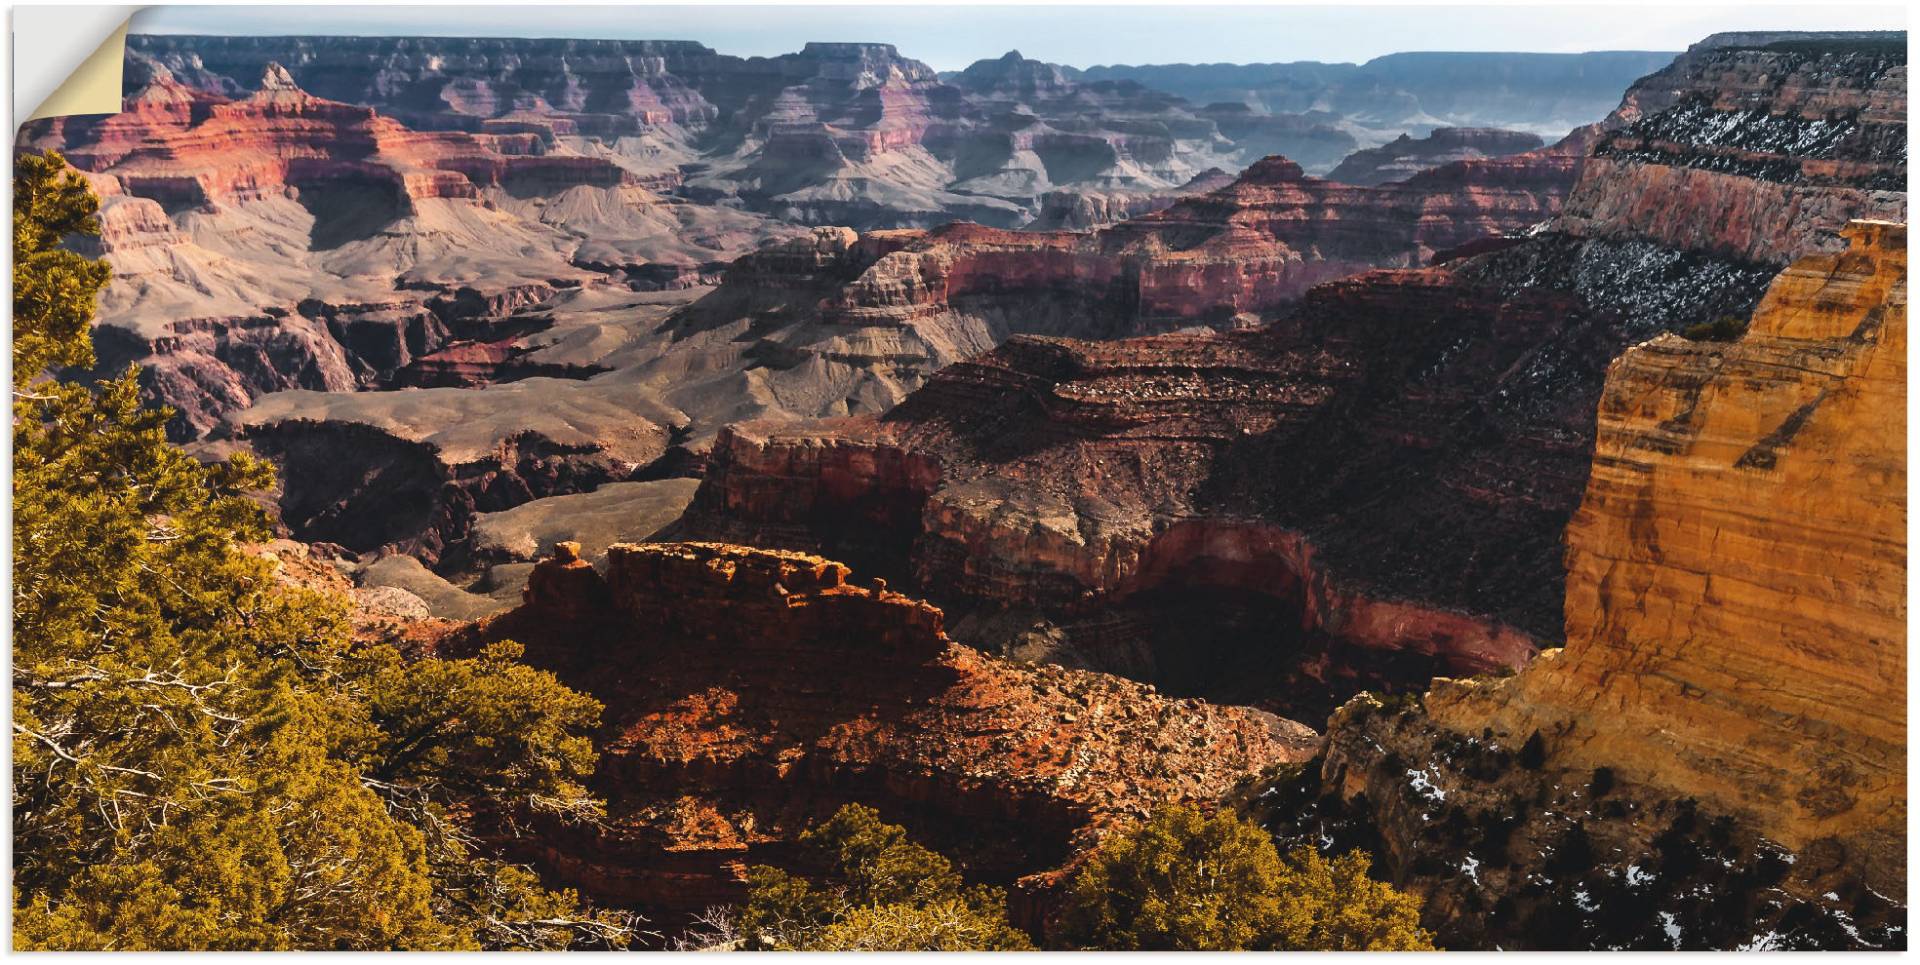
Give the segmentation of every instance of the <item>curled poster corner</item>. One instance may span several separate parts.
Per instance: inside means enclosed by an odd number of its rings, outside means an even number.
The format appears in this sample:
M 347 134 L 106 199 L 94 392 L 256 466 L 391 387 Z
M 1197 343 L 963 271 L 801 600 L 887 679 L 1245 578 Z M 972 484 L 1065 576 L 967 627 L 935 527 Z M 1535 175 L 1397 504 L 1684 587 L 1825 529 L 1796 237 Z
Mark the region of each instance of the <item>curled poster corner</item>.
M 22 5 L 13 9 L 16 99 L 13 105 L 16 123 L 57 116 L 118 113 L 121 104 L 125 43 L 131 16 L 140 8 L 129 6 L 71 7 L 48 8 Z M 111 31 L 88 53 L 87 40 L 100 36 L 102 30 Z M 22 113 L 31 104 L 32 113 Z

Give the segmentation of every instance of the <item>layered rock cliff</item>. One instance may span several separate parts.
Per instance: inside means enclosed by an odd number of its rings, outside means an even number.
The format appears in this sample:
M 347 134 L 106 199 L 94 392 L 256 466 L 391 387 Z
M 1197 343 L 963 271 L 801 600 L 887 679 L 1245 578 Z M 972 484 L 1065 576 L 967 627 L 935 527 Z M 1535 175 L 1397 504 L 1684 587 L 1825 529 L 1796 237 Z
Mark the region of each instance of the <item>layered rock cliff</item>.
M 547 150 L 600 158 L 649 178 L 684 175 L 690 198 L 730 200 L 779 217 L 859 228 L 929 227 L 959 218 L 1009 228 L 1033 219 L 1049 194 L 1150 196 L 1173 190 L 1211 167 L 1235 172 L 1266 156 L 1281 153 L 1322 174 L 1354 150 L 1430 129 L 1438 119 L 1476 117 L 1471 123 L 1503 127 L 1509 118 L 1551 138 L 1599 118 L 1625 84 L 1664 60 L 1657 55 L 1467 55 L 1457 63 L 1398 70 L 1392 57 L 1367 65 L 1317 65 L 1342 76 L 1335 82 L 1285 80 L 1287 108 L 1271 107 L 1260 98 L 1209 97 L 1189 101 L 1135 80 L 1026 59 L 1015 51 L 942 76 L 887 43 L 813 43 L 777 57 L 736 58 L 690 42 L 482 38 L 154 36 L 132 37 L 131 57 L 164 65 L 195 90 L 231 97 L 254 91 L 263 66 L 275 61 L 324 98 L 371 107 L 415 127 L 518 136 Z M 1515 75 L 1539 73 L 1579 94 L 1545 104 L 1516 97 Z M 1487 69 L 1505 77 L 1498 95 L 1485 90 Z
M 504 39 L 301 37 L 275 38 L 146 36 L 130 41 L 131 56 L 170 68 L 197 90 L 228 96 L 255 89 L 251 79 L 275 61 L 325 96 L 378 109 L 416 126 L 514 136 L 547 152 L 582 155 L 657 179 L 685 177 L 686 196 L 703 201 L 724 199 L 787 219 L 868 228 L 934 225 L 961 218 L 1010 227 L 1030 220 L 1043 193 L 1074 189 L 1152 193 L 1176 188 L 1212 166 L 1240 167 L 1277 147 L 1312 147 L 1329 138 L 1351 151 L 1354 139 L 1323 121 L 1300 123 L 1291 118 L 1222 126 L 1178 98 L 1128 82 L 1075 82 L 1055 66 L 1009 54 L 945 81 L 888 43 L 815 43 L 776 57 L 739 58 L 687 42 Z M 1242 145 L 1228 129 L 1250 137 Z
M 1624 777 L 1678 789 L 1741 815 L 1770 837 L 1798 850 L 1818 841 L 1836 841 L 1874 887 L 1893 894 L 1905 882 L 1905 514 L 1906 234 L 1904 225 L 1857 221 L 1847 228 L 1848 251 L 1798 260 L 1773 283 L 1742 340 L 1726 345 L 1664 337 L 1632 349 L 1613 364 L 1602 399 L 1594 472 L 1567 533 L 1566 647 L 1498 686 L 1446 688 L 1429 697 L 1430 712 L 1442 725 L 1545 734 L 1551 761 L 1571 767 L 1606 764 Z
M 1566 533 L 1565 648 L 1547 651 L 1514 677 L 1437 682 L 1420 707 L 1381 711 L 1360 702 L 1336 715 L 1307 820 L 1275 815 L 1283 825 L 1313 836 L 1356 827 L 1402 883 L 1430 895 L 1428 916 L 1468 941 L 1547 947 L 1904 947 L 1906 724 L 1905 553 L 1906 233 L 1904 225 L 1857 221 L 1845 229 L 1846 252 L 1805 256 L 1775 279 L 1744 337 L 1732 343 L 1692 343 L 1667 334 L 1630 350 L 1612 364 L 1599 406 L 1600 430 L 1585 496 Z M 1550 888 L 1544 895 L 1516 888 L 1539 878 Z
M 1275 112 L 1323 111 L 1375 130 L 1421 135 L 1436 125 L 1503 128 L 1530 132 L 1550 140 L 1603 117 L 1616 104 L 1620 91 L 1674 59 L 1672 52 L 1604 51 L 1566 54 L 1473 52 L 1407 52 L 1390 54 L 1359 64 L 1307 62 L 1260 64 L 1182 64 L 1093 66 L 1082 74 L 1086 79 L 1134 81 L 1205 104 L 1226 103 Z
M 515 312 L 580 287 L 660 288 L 654 276 L 692 272 L 794 230 L 742 212 L 667 202 L 647 186 L 664 187 L 604 159 L 550 148 L 521 135 L 416 131 L 366 107 L 328 100 L 299 89 L 286 69 L 271 63 L 253 93 L 235 99 L 189 87 L 163 66 L 146 65 L 121 114 L 39 121 L 24 132 L 23 147 L 61 150 L 103 196 L 101 237 L 86 247 L 114 265 L 115 278 L 102 298 L 95 337 L 103 369 L 142 363 L 149 394 L 178 412 L 173 429 L 181 439 L 201 436 L 263 394 L 293 388 L 340 392 L 405 383 L 408 368 L 450 345 L 494 335 Z
M 1852 218 L 1904 218 L 1906 156 L 1906 70 L 1904 39 L 1773 39 L 1762 37 L 1701 46 L 1637 87 L 1614 117 L 1620 126 L 1599 140 L 1556 228 L 1581 238 L 1645 240 L 1726 260 L 1779 265 L 1812 250 L 1840 250 L 1839 227 Z
M 969 878 L 1013 885 L 1016 918 L 1032 930 L 1042 927 L 1056 871 L 1112 824 L 1167 800 L 1213 801 L 1261 769 L 1311 757 L 1319 741 L 1309 728 L 1258 711 L 1171 700 L 1137 684 L 1097 674 L 1017 666 L 955 644 L 944 634 L 942 611 L 874 582 L 856 585 L 845 566 L 819 557 L 715 544 L 612 546 L 604 578 L 566 547 L 534 570 L 524 606 L 445 646 L 452 649 L 506 636 L 527 644 L 527 658 L 606 703 L 594 789 L 608 800 L 610 820 L 601 829 L 540 826 L 518 846 L 550 876 L 605 901 L 641 908 L 670 930 L 710 904 L 739 900 L 746 863 L 793 865 L 796 835 L 849 801 L 867 804 L 955 858 Z
M 1190 621 L 1165 607 L 1150 619 L 1096 622 L 1074 617 L 1122 600 L 1149 542 L 1184 525 L 1270 532 L 1269 543 L 1310 546 L 1311 567 L 1291 566 L 1271 586 L 1315 585 L 1350 610 L 1407 614 L 1406 620 L 1326 620 L 1290 590 L 1266 596 L 1266 622 L 1333 634 L 1346 680 L 1416 679 L 1433 664 L 1354 673 L 1364 654 L 1412 652 L 1488 665 L 1519 662 L 1536 642 L 1558 639 L 1565 586 L 1559 539 L 1586 486 L 1605 365 L 1622 349 L 1657 333 L 1749 314 L 1779 264 L 1735 258 L 1721 244 L 1662 231 L 1660 225 L 1710 224 L 1731 198 L 1770 198 L 1778 182 L 1756 175 L 1730 175 L 1718 192 L 1676 199 L 1652 222 L 1568 219 L 1421 271 L 1378 271 L 1312 289 L 1276 323 L 1256 331 L 1088 344 L 1026 338 L 943 371 L 884 418 L 795 428 L 742 427 L 716 445 L 710 474 L 684 523 L 687 531 L 868 554 L 894 577 L 911 574 L 981 642 L 1154 675 L 1155 624 L 1182 622 L 1189 640 L 1221 639 L 1224 652 L 1281 652 L 1286 666 L 1323 666 L 1296 642 L 1244 637 L 1245 610 L 1218 606 Z M 1726 119 L 1672 125 L 1703 145 L 1755 106 L 1903 97 L 1904 67 L 1879 47 L 1839 44 L 1806 50 L 1744 47 L 1686 60 L 1658 83 L 1712 92 L 1735 63 L 1743 77 L 1766 77 Z M 1820 199 L 1750 223 L 1772 259 L 1827 249 L 1850 211 L 1853 189 L 1806 185 Z M 844 446 L 936 457 L 939 480 L 917 489 L 897 480 L 815 487 L 809 459 Z M 1217 196 L 1245 200 L 1201 249 L 1274 211 L 1253 201 L 1300 188 L 1262 170 Z M 1196 198 L 1099 234 L 1171 239 L 1216 201 Z M 869 529 L 846 524 L 874 505 L 912 507 L 920 526 L 878 548 Z M 1598 197 L 1633 191 L 1611 168 L 1584 168 L 1578 188 Z M 1886 132 L 1842 136 L 1838 156 L 1868 168 Z M 1288 700 L 1301 689 L 1290 672 L 1264 678 L 1268 699 Z M 1672 120 L 1699 107 L 1699 92 L 1654 115 Z M 1171 242 L 1153 271 L 1180 269 L 1184 252 Z M 1684 170 L 1669 159 L 1633 159 L 1629 169 Z M 1404 183 L 1507 160 L 1462 162 Z M 1880 194 L 1875 208 L 1904 208 L 1903 194 Z M 1865 129 L 1869 121 L 1835 115 L 1835 129 Z M 1223 675 L 1239 685 L 1262 677 L 1237 670 Z M 1783 56 L 1795 73 L 1766 73 Z M 1235 288 L 1195 285 L 1216 297 Z
M 1419 139 L 1404 135 L 1386 144 L 1352 153 L 1325 176 L 1330 180 L 1353 185 L 1375 185 L 1404 179 L 1425 170 L 1451 162 L 1524 153 L 1544 147 L 1546 142 L 1532 133 L 1494 129 L 1442 127 Z

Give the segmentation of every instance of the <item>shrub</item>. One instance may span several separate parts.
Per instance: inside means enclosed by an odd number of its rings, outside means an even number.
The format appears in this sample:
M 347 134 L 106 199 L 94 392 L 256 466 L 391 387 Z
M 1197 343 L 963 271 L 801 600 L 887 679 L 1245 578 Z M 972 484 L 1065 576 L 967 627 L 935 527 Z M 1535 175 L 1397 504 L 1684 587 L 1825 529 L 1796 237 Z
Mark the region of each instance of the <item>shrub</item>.
M 1530 770 L 1539 770 L 1544 766 L 1546 757 L 1544 740 L 1540 732 L 1534 731 L 1523 745 L 1518 755 L 1518 763 L 1524 768 Z
M 1748 326 L 1748 320 L 1735 316 L 1722 316 L 1712 321 L 1700 323 L 1688 327 L 1681 332 L 1684 338 L 1694 341 L 1730 342 L 1739 339 L 1745 332 Z
M 136 369 L 94 386 L 53 380 L 50 372 L 92 364 L 88 324 L 108 266 L 58 247 L 65 235 L 98 233 L 97 200 L 56 153 L 16 157 L 14 205 L 13 646 L 13 875 L 16 948 L 77 950 L 527 948 L 627 945 L 635 934 L 630 916 L 590 911 L 573 893 L 547 891 L 533 874 L 492 855 L 463 825 L 479 808 L 543 809 L 581 818 L 599 811 L 582 784 L 597 760 L 587 737 L 601 705 L 518 661 L 518 647 L 501 643 L 474 660 L 407 660 L 391 646 L 353 644 L 342 598 L 289 588 L 241 545 L 270 535 L 264 513 L 244 493 L 271 485 L 272 468 L 243 454 L 207 466 L 165 440 L 168 411 L 142 406 Z
M 1069 884 L 1061 937 L 1070 947 L 1113 950 L 1374 950 L 1431 948 L 1431 938 L 1418 927 L 1419 902 L 1367 877 L 1369 858 L 1360 851 L 1329 861 L 1310 849 L 1299 849 L 1283 860 L 1269 835 L 1257 826 L 1225 811 L 1209 817 L 1189 805 L 1176 805 L 1157 810 L 1138 826 L 1110 837 L 1088 859 Z
M 828 821 L 800 836 L 800 844 L 827 869 L 824 883 L 816 884 L 778 869 L 759 865 L 748 870 L 749 898 L 730 924 L 748 950 L 886 951 L 1024 950 L 1032 947 L 1025 934 L 1007 923 L 1004 892 L 987 886 L 968 887 L 946 858 L 908 839 L 905 829 L 882 821 L 876 811 L 859 805 L 845 805 Z
M 1611 791 L 1615 784 L 1615 776 L 1610 767 L 1597 767 L 1593 772 L 1589 788 L 1590 795 L 1595 798 L 1603 797 Z

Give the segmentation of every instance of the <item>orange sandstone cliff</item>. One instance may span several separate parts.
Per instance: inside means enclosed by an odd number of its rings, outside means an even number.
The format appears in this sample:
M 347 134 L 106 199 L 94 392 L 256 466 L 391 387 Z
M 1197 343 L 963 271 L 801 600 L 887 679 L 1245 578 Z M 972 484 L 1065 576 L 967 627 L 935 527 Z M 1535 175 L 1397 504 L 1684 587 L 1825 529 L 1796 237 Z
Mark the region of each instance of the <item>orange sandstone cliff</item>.
M 1882 892 L 1902 888 L 1905 880 L 1906 586 L 1906 228 L 1883 222 L 1853 222 L 1845 253 L 1804 257 L 1775 280 L 1742 340 L 1726 346 L 1663 336 L 1625 353 L 1608 371 L 1592 478 L 1567 534 L 1566 647 L 1498 685 L 1443 684 L 1427 700 L 1433 719 L 1454 729 L 1542 735 L 1553 764 L 1569 767 L 1609 766 L 1623 778 L 1679 789 L 1736 814 L 1791 849 L 1830 839 Z
M 1858 220 L 1844 228 L 1845 251 L 1803 256 L 1776 278 L 1738 342 L 1691 342 L 1667 333 L 1630 349 L 1608 368 L 1591 477 L 1566 533 L 1565 648 L 1547 650 L 1511 677 L 1436 681 L 1422 701 L 1355 698 L 1331 717 L 1324 763 L 1268 788 L 1257 801 L 1280 836 L 1371 848 L 1395 883 L 1424 897 L 1426 923 L 1448 947 L 1692 949 L 1905 948 L 1906 819 L 1905 491 L 1906 227 Z

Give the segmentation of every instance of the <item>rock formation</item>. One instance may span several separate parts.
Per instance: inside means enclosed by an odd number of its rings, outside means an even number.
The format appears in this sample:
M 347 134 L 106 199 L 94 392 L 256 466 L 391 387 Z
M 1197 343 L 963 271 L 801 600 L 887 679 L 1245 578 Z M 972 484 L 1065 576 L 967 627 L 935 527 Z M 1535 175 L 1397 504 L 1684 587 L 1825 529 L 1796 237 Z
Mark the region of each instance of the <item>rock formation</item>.
M 865 803 L 953 856 L 970 878 L 1014 885 L 1016 916 L 1030 929 L 1042 927 L 1055 872 L 1114 822 L 1171 799 L 1210 802 L 1268 766 L 1310 758 L 1319 741 L 1307 727 L 1258 711 L 1167 699 L 1138 684 L 1096 674 L 1016 666 L 958 645 L 944 635 L 942 611 L 874 582 L 856 585 L 844 565 L 817 557 L 715 544 L 615 545 L 603 579 L 566 545 L 533 570 L 524 607 L 480 626 L 463 645 L 507 636 L 526 644 L 528 659 L 606 703 L 594 789 L 608 800 L 610 820 L 600 829 L 541 826 L 518 845 L 552 877 L 600 899 L 640 908 L 669 930 L 710 904 L 739 900 L 746 863 L 792 864 L 794 836 L 847 802 Z
M 412 126 L 517 136 L 546 150 L 599 158 L 646 177 L 685 177 L 686 195 L 699 200 L 733 199 L 755 210 L 808 223 L 870 228 L 933 226 L 959 218 L 1007 228 L 1032 220 L 1051 192 L 1147 195 L 1173 191 L 1211 167 L 1235 172 L 1268 155 L 1285 154 L 1319 174 L 1359 147 L 1385 142 L 1479 101 L 1478 123 L 1500 126 L 1510 117 L 1552 137 L 1599 118 L 1625 84 L 1665 60 L 1652 54 L 1547 56 L 1531 67 L 1526 55 L 1474 55 L 1423 77 L 1393 69 L 1368 82 L 1376 65 L 1319 65 L 1348 77 L 1334 86 L 1387 84 L 1395 91 L 1357 93 L 1332 112 L 1305 86 L 1291 91 L 1286 109 L 1249 108 L 1244 97 L 1212 97 L 1191 102 L 1134 80 L 1025 59 L 1016 51 L 943 76 L 885 44 L 815 43 L 780 57 L 735 58 L 690 42 L 456 38 L 134 36 L 131 56 L 161 64 L 195 90 L 230 97 L 260 89 L 253 80 L 272 61 L 323 97 L 375 108 Z M 1573 96 L 1541 105 L 1511 96 L 1487 97 L 1481 75 L 1490 68 L 1503 73 L 1496 87 L 1542 69 Z M 1446 106 L 1427 115 L 1399 86 L 1412 83 Z
M 1810 250 L 1840 250 L 1839 229 L 1849 218 L 1905 218 L 1906 76 L 1904 36 L 1895 41 L 1827 39 L 1705 43 L 1632 91 L 1615 118 L 1621 125 L 1599 140 L 1558 227 L 1581 238 L 1646 240 L 1731 261 L 1782 264 Z
M 1848 251 L 1801 258 L 1774 281 L 1744 337 L 1730 344 L 1662 336 L 1630 350 L 1610 366 L 1587 493 L 1567 532 L 1566 643 L 1509 678 L 1436 682 L 1420 710 L 1379 711 L 1359 702 L 1334 716 L 1321 784 L 1328 813 L 1355 810 L 1398 880 L 1430 896 L 1429 915 L 1470 942 L 1566 947 L 1587 941 L 1641 947 L 1901 947 L 1906 866 L 1905 509 L 1906 227 L 1857 221 L 1845 229 Z M 1489 899 L 1537 876 L 1550 879 L 1563 908 L 1509 900 L 1503 913 Z
M 28 128 L 25 146 L 59 149 L 103 195 L 101 236 L 89 252 L 107 256 L 116 274 L 102 301 L 95 341 L 105 370 L 140 362 L 149 393 L 178 412 L 174 430 L 182 439 L 202 435 L 264 393 L 295 388 L 340 392 L 405 382 L 402 372 L 452 344 L 485 336 L 516 311 L 570 289 L 663 287 L 650 275 L 685 273 L 793 231 L 739 211 L 668 202 L 649 190 L 650 181 L 602 158 L 548 148 L 521 135 L 415 131 L 369 108 L 314 97 L 296 86 L 286 68 L 270 64 L 254 93 L 235 99 L 185 86 L 166 68 L 151 65 L 119 115 L 51 119 Z
M 1502 128 L 1530 132 L 1550 141 L 1604 116 L 1617 102 L 1620 91 L 1674 59 L 1672 52 L 1608 51 L 1571 54 L 1448 52 L 1410 52 L 1390 54 L 1359 64 L 1307 62 L 1260 64 L 1177 64 L 1091 67 L 1080 75 L 1086 80 L 1131 80 L 1205 104 L 1231 104 L 1277 114 L 1318 110 L 1367 132 L 1385 131 L 1373 145 L 1403 133 L 1422 134 L 1437 125 Z
M 1606 361 L 1658 332 L 1748 314 L 1781 262 L 1741 260 L 1714 239 L 1664 231 L 1663 225 L 1705 224 L 1713 232 L 1763 230 L 1742 251 L 1772 258 L 1830 250 L 1846 216 L 1904 209 L 1904 194 L 1794 181 L 1805 202 L 1742 225 L 1712 221 L 1729 207 L 1777 196 L 1779 168 L 1723 176 L 1717 191 L 1677 199 L 1652 222 L 1565 217 L 1526 237 L 1422 271 L 1377 271 L 1315 289 L 1262 330 L 1089 344 L 1027 338 L 943 371 L 883 418 L 798 427 L 739 426 L 720 441 L 682 531 L 820 549 L 908 578 L 961 618 L 962 639 L 1157 676 L 1153 625 L 1175 620 L 1189 641 L 1221 640 L 1228 651 L 1279 651 L 1298 667 L 1300 642 L 1243 636 L 1246 621 L 1224 606 L 1185 623 L 1163 606 L 1145 624 L 1087 619 L 1133 594 L 1151 546 L 1179 531 L 1258 533 L 1262 552 L 1232 549 L 1226 559 L 1285 558 L 1262 605 L 1269 625 L 1297 626 L 1342 644 L 1332 666 L 1353 673 L 1356 653 L 1411 652 L 1486 666 L 1520 663 L 1535 641 L 1555 641 L 1565 592 L 1559 539 L 1586 485 Z M 1880 144 L 1904 136 L 1884 107 L 1904 99 L 1904 66 L 1882 44 L 1727 48 L 1681 62 L 1655 86 L 1692 90 L 1644 120 L 1705 144 L 1764 104 L 1859 103 L 1859 111 L 1832 113 L 1834 157 L 1873 177 Z M 1674 141 L 1660 156 L 1584 169 L 1576 193 L 1606 200 L 1683 166 L 1699 150 Z M 1276 209 L 1253 202 L 1302 188 L 1273 161 L 1254 169 L 1223 196 L 1244 200 L 1224 222 L 1235 229 Z M 1218 201 L 1196 198 L 1097 235 L 1167 238 Z M 1717 120 L 1699 115 L 1734 67 L 1747 92 Z M 1234 670 L 1229 683 L 1267 682 L 1269 700 L 1297 693 L 1293 672 L 1264 677 Z M 1211 551 L 1166 562 L 1161 571 L 1210 566 Z M 1514 161 L 1465 161 L 1403 182 L 1414 185 L 1445 172 Z M 873 514 L 909 528 L 887 541 Z M 1153 263 L 1168 273 L 1182 265 L 1177 249 Z M 1434 666 L 1395 666 L 1404 683 Z M 885 467 L 923 466 L 903 479 Z M 1349 620 L 1351 612 L 1405 615 Z
M 1386 144 L 1353 153 L 1325 176 L 1330 180 L 1355 185 L 1374 185 L 1405 179 L 1422 171 L 1451 162 L 1524 153 L 1546 146 L 1540 137 L 1531 133 L 1495 129 L 1442 127 L 1419 139 L 1404 135 Z
M 1798 850 L 1818 841 L 1836 841 L 1876 889 L 1896 894 L 1905 881 L 1905 515 L 1906 227 L 1855 221 L 1846 253 L 1803 257 L 1775 280 L 1742 339 L 1731 344 L 1690 342 L 1668 335 L 1632 349 L 1613 364 L 1602 399 L 1594 473 L 1567 533 L 1566 645 L 1507 682 L 1439 689 L 1427 702 L 1436 722 L 1459 729 L 1487 726 L 1507 735 L 1542 731 L 1554 763 L 1569 767 L 1609 765 L 1620 777 L 1680 789 L 1747 819 L 1771 838 Z

